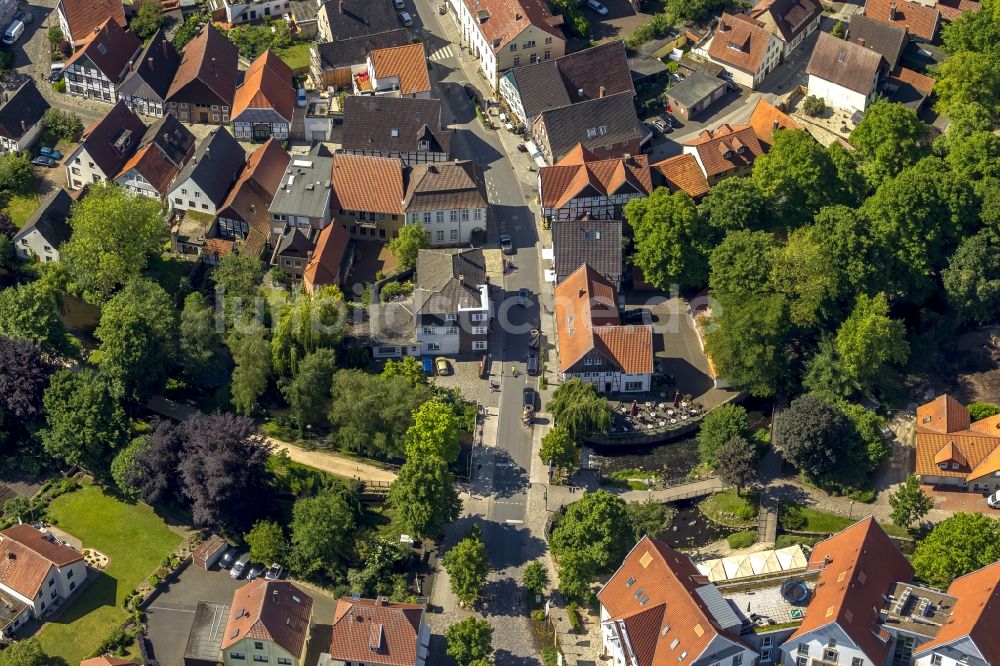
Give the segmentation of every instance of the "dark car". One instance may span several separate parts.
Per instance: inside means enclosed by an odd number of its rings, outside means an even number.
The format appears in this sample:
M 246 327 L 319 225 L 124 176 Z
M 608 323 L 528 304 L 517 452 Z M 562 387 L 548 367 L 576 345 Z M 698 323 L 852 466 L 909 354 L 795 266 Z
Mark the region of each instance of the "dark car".
M 652 126 L 662 134 L 667 134 L 672 132 L 673 130 L 672 126 L 662 117 L 655 117 L 651 123 Z
M 539 358 L 537 354 L 531 353 L 528 357 L 526 366 L 527 368 L 527 374 L 531 376 L 537 375 L 539 372 Z
M 669 124 L 672 128 L 679 128 L 683 126 L 682 124 L 676 117 L 669 113 L 664 113 L 663 117 Z
M 56 166 L 57 164 L 56 160 L 48 156 L 40 155 L 31 160 L 31 164 L 38 166 L 47 167 L 51 168 Z
M 518 292 L 518 304 L 522 307 L 527 307 L 528 303 L 529 291 L 525 288 L 521 288 Z
M 625 312 L 622 318 L 622 323 L 627 324 L 651 324 L 652 322 L 648 311 L 644 309 L 638 309 L 634 310 L 630 310 Z
M 254 580 L 263 575 L 265 571 L 264 564 L 254 563 L 250 567 L 247 573 L 247 580 L 250 581 Z
M 219 567 L 222 569 L 229 569 L 234 564 L 240 553 L 239 549 L 235 547 L 230 547 L 219 560 Z
M 536 405 L 536 396 L 534 388 L 530 386 L 526 386 L 523 390 L 523 405 L 528 406 L 534 409 Z
M 513 249 L 512 240 L 510 236 L 506 234 L 502 234 L 499 238 L 500 246 L 503 253 L 508 255 L 513 254 Z

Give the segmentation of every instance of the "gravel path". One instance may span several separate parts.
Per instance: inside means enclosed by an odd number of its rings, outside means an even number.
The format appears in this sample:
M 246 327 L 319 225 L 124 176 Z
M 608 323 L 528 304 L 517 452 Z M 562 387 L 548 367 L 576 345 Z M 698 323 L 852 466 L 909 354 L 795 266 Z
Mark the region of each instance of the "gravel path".
M 358 479 L 364 481 L 393 482 L 396 477 L 395 472 L 387 470 L 365 463 L 342 457 L 328 451 L 308 451 L 296 446 L 274 439 L 269 437 L 269 442 L 278 450 L 286 451 L 292 461 L 322 470 L 338 476 Z

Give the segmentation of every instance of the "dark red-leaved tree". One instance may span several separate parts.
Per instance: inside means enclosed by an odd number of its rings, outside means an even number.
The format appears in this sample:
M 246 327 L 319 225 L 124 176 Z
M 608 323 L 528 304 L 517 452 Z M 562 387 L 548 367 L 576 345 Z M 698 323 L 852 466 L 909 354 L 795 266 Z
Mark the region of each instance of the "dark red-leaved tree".
M 41 412 L 43 394 L 53 370 L 52 366 L 43 358 L 40 348 L 32 342 L 12 339 L 0 336 L 0 408 L 13 420 L 26 421 L 39 416 Z
M 179 503 L 183 501 L 182 488 L 177 471 L 184 452 L 184 443 L 180 427 L 172 422 L 163 420 L 156 420 L 151 434 L 149 447 L 136 452 L 131 466 L 126 474 L 129 485 L 139 489 L 139 495 L 142 500 L 150 504 L 164 504 Z

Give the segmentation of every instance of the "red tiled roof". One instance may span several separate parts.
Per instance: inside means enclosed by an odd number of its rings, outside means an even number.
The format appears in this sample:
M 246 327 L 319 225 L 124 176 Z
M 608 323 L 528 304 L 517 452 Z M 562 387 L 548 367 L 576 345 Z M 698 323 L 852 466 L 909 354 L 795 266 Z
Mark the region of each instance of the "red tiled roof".
M 595 327 L 593 331 L 596 345 L 606 356 L 612 359 L 628 374 L 647 374 L 653 372 L 653 358 L 652 327 L 648 325 L 620 325 L 618 326 L 603 326 Z
M 136 114 L 127 106 L 123 100 L 119 100 L 105 116 L 97 120 L 85 129 L 81 138 L 81 145 L 90 157 L 108 178 L 114 178 L 120 171 L 121 167 L 136 148 L 143 137 L 147 128 Z M 125 131 L 129 133 L 127 143 L 124 136 Z M 116 141 L 121 143 L 120 149 L 115 147 Z
M 52 567 L 62 568 L 83 559 L 82 555 L 73 549 L 45 538 L 42 532 L 25 523 L 8 528 L 0 533 L 0 582 L 27 598 L 32 599 L 36 597 Z
M 107 656 L 103 656 L 81 661 L 79 666 L 136 666 L 135 662 L 117 657 Z
M 97 30 L 88 35 L 83 42 L 83 46 L 66 61 L 66 68 L 84 57 L 90 59 L 99 70 L 111 81 L 116 84 L 120 83 L 128 72 L 130 60 L 143 45 L 135 34 L 119 25 L 115 20 L 109 18 L 102 23 Z
M 709 55 L 713 60 L 730 65 L 748 73 L 755 74 L 760 68 L 772 34 L 757 21 L 745 15 L 723 13 L 708 50 Z
M 788 639 L 793 640 L 835 622 L 867 656 L 874 664 L 884 663 L 890 644 L 877 638 L 879 611 L 883 604 L 883 596 L 894 581 L 912 581 L 913 568 L 873 518 L 869 517 L 817 544 L 810 556 L 808 570 L 821 572 L 804 621 Z
M 750 10 L 750 16 L 756 19 L 769 18 L 777 31 L 777 36 L 787 43 L 793 41 L 806 27 L 811 22 L 822 14 L 822 5 L 816 0 L 761 0 Z
M 410 44 L 373 50 L 367 55 L 372 64 L 376 79 L 386 77 L 398 77 L 400 82 L 400 94 L 407 95 L 431 91 L 426 55 L 424 51 L 423 43 L 416 42 Z
M 907 0 L 866 0 L 864 11 L 865 16 L 884 23 L 893 24 L 907 29 L 909 33 L 925 40 L 932 41 L 936 33 L 940 18 L 940 14 L 937 9 Z
M 362 663 L 383 666 L 412 666 L 416 661 L 419 650 L 420 631 L 424 609 L 421 605 L 390 602 L 384 599 L 353 599 L 343 598 L 338 601 L 333 618 L 329 653 L 334 660 Z
M 916 445 L 917 449 L 915 471 L 919 475 L 958 478 L 972 481 L 1000 470 L 1000 415 L 990 417 L 971 423 L 967 408 L 947 393 L 917 408 L 916 429 Z M 956 463 L 958 467 L 954 469 L 952 463 Z
M 946 21 L 951 21 L 955 20 L 965 13 L 977 11 L 982 7 L 981 3 L 971 0 L 938 0 L 936 7 L 940 14 L 942 19 Z
M 767 149 L 772 143 L 773 132 L 777 129 L 798 129 L 798 125 L 792 118 L 765 100 L 759 99 L 747 123 L 752 127 L 758 139 Z
M 692 147 L 696 149 L 706 176 L 710 177 L 732 169 L 750 165 L 754 162 L 755 158 L 763 154 L 764 150 L 753 128 L 749 125 L 732 126 L 724 124 L 714 131 L 704 129 L 696 139 L 683 145 Z
M 648 195 L 652 190 L 648 161 L 645 155 L 598 160 L 580 144 L 555 165 L 541 168 L 539 172 L 543 207 L 561 208 L 577 196 L 594 196 L 586 193 L 589 187 L 595 193 L 609 197 L 619 193 L 636 191 Z
M 688 193 L 693 199 L 706 194 L 709 190 L 708 182 L 695 157 L 691 154 L 685 153 L 667 159 L 650 167 L 659 172 L 666 181 L 668 189 L 673 193 L 680 189 Z
M 243 82 L 236 90 L 231 115 L 233 119 L 248 109 L 273 109 L 283 118 L 291 122 L 294 105 L 295 91 L 292 85 L 293 73 L 289 66 L 268 49 L 251 63 L 245 74 Z
M 488 17 L 475 25 L 489 44 L 498 44 L 492 48 L 495 52 L 505 48 L 507 44 L 529 26 L 533 25 L 561 40 L 566 39 L 556 25 L 562 24 L 562 17 L 553 17 L 546 2 L 542 0 L 464 0 L 469 13 L 475 21 L 480 12 L 486 12 Z
M 890 81 L 896 83 L 908 84 L 925 96 L 929 96 L 932 92 L 935 81 L 934 79 L 910 69 L 903 67 L 898 67 L 890 77 Z
M 937 648 L 967 637 L 974 642 L 986 663 L 1000 663 L 1000 634 L 997 630 L 1000 625 L 1000 561 L 954 580 L 948 588 L 948 594 L 956 598 L 954 609 L 935 637 L 914 650 L 914 656 L 919 657 Z
M 272 641 L 296 657 L 301 657 L 309 634 L 313 599 L 287 581 L 269 580 L 258 578 L 235 591 L 221 649 L 225 650 L 247 637 Z
M 121 28 L 127 25 L 122 0 L 60 0 L 62 5 L 71 34 L 66 36 L 71 42 L 78 43 L 88 38 L 91 33 L 108 19 L 113 19 Z
M 308 262 L 302 274 L 303 285 L 308 293 L 312 293 L 314 288 L 334 284 L 339 284 L 338 274 L 344 259 L 350 240 L 346 227 L 334 221 L 320 232 L 313 255 Z
M 916 415 L 916 424 L 918 432 L 922 431 L 947 433 L 956 432 L 968 429 L 970 425 L 970 416 L 967 408 L 949 394 L 943 394 L 934 400 L 918 407 Z
M 348 154 L 337 154 L 334 159 L 332 174 L 332 185 L 334 193 L 334 201 L 331 206 L 338 209 L 393 214 L 403 214 L 402 205 L 404 194 L 402 165 L 400 159 Z
M 250 227 L 267 236 L 270 230 L 269 206 L 281 182 L 282 177 L 291 157 L 275 139 L 269 139 L 250 155 L 244 168 L 219 210 L 219 217 L 225 217 L 232 213 L 247 223 Z
M 206 24 L 199 33 L 185 47 L 180 65 L 167 94 L 168 101 L 200 104 L 213 103 L 221 103 L 231 107 L 234 97 L 237 74 L 238 48 L 210 24 Z

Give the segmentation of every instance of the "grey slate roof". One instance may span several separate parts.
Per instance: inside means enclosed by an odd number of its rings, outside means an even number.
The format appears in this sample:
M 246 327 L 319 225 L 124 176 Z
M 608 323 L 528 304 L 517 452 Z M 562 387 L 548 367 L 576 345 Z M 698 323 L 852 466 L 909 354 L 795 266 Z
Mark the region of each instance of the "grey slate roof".
M 419 251 L 416 266 L 416 280 L 414 292 L 414 300 L 415 312 L 421 315 L 448 314 L 458 313 L 459 308 L 477 308 L 481 302 L 480 293 L 478 287 L 486 283 L 486 269 L 484 255 L 480 249 L 456 249 L 423 249 Z
M 688 108 L 692 107 L 708 97 L 721 87 L 725 87 L 726 83 L 724 80 L 712 77 L 704 72 L 696 70 L 680 82 L 675 85 L 667 91 L 667 95 L 683 106 Z
M 292 256 L 307 257 L 309 252 L 313 250 L 314 244 L 309 235 L 298 227 L 293 226 L 289 226 L 276 242 L 275 256 L 287 255 Z
M 118 91 L 119 96 L 125 94 L 142 98 L 157 100 L 162 103 L 165 99 L 171 83 L 180 65 L 181 57 L 162 29 L 157 31 L 137 57 L 125 78 L 119 86 Z
M 454 209 L 487 208 L 488 198 L 482 169 L 472 161 L 456 161 L 421 164 L 411 167 L 408 172 L 408 183 L 403 203 L 406 212 L 435 211 Z
M 410 40 L 408 30 L 401 28 L 392 30 L 317 44 L 316 47 L 322 69 L 329 70 L 357 65 L 364 63 L 368 54 L 373 50 L 408 44 Z
M 553 163 L 558 161 L 575 146 L 580 142 L 590 151 L 598 148 L 641 138 L 641 129 L 635 110 L 632 94 L 625 92 L 545 111 L 541 115 L 548 137 Z M 607 131 L 603 135 L 599 133 L 592 137 L 588 136 L 588 129 L 606 127 Z
M 219 206 L 223 203 L 230 188 L 240 173 L 246 161 L 246 156 L 243 149 L 233 136 L 223 127 L 218 127 L 197 147 L 191 159 L 180 172 L 174 181 L 176 186 L 189 178 L 193 179 L 215 206 Z
M 398 345 L 411 344 L 416 341 L 415 328 L 416 321 L 412 299 L 373 304 L 368 308 L 369 318 L 367 335 L 375 344 L 388 345 Z
M 450 154 L 452 132 L 441 127 L 441 104 L 439 100 L 388 97 L 384 96 L 348 96 L 345 100 L 342 149 L 348 151 L 418 152 L 418 141 L 423 138 L 429 142 L 428 151 Z M 397 136 L 392 136 L 395 129 Z
M 41 120 L 44 114 L 50 107 L 37 88 L 33 80 L 27 79 L 14 93 L 4 92 L 2 102 L 0 106 L 0 135 L 16 141 Z
M 72 230 L 67 220 L 73 200 L 64 188 L 59 188 L 55 193 L 44 200 L 34 212 L 14 239 L 15 244 L 32 230 L 37 230 L 52 248 L 57 248 L 71 236 Z
M 860 45 L 873 50 L 882 55 L 888 64 L 889 71 L 895 70 L 905 49 L 908 42 L 907 31 L 902 27 L 881 22 L 860 14 L 854 14 L 851 18 L 848 33 L 848 39 Z
M 287 166 L 269 209 L 272 214 L 279 214 L 305 216 L 313 218 L 322 218 L 329 208 L 331 191 L 331 175 L 333 163 L 333 158 L 311 155 L 307 156 L 294 156 Z
M 556 222 L 552 226 L 552 241 L 554 257 L 554 266 L 558 277 L 567 277 L 585 263 L 612 283 L 617 282 L 622 274 L 622 220 L 579 220 L 575 221 Z
M 391 2 L 372 0 L 331 0 L 323 5 L 320 11 L 326 13 L 332 36 L 335 41 L 393 30 L 400 26 Z
M 806 73 L 856 92 L 867 95 L 871 91 L 876 75 L 884 60 L 878 52 L 845 40 L 841 40 L 828 33 L 821 32 L 807 66 Z

